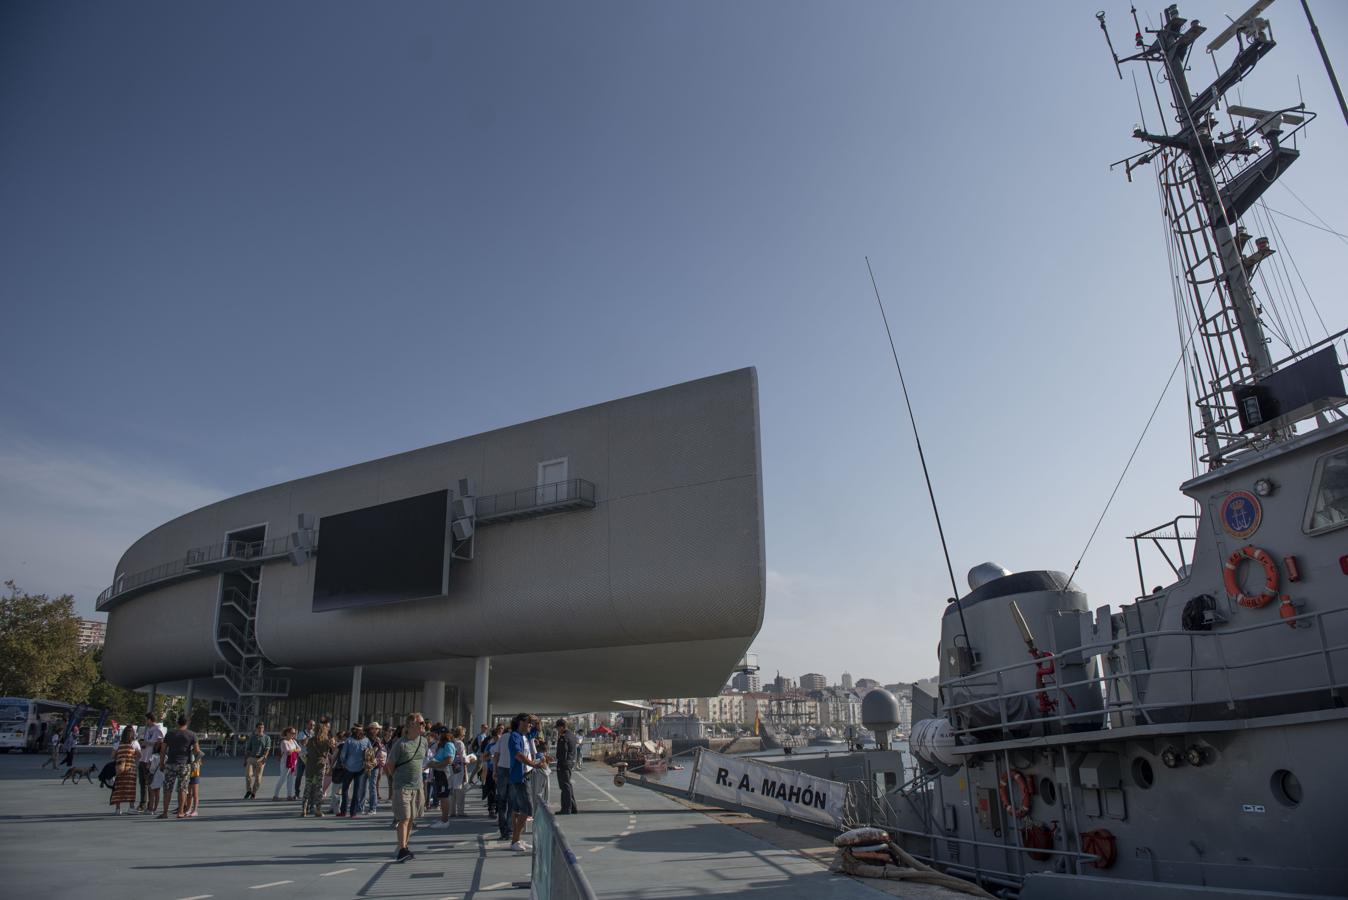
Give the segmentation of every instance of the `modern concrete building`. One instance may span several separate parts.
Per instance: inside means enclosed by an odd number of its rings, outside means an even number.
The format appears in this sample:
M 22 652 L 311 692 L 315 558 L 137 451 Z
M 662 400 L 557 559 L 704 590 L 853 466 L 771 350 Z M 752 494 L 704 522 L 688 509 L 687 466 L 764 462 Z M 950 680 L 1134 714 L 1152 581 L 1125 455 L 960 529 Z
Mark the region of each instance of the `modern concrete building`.
M 821 691 L 827 687 L 828 683 L 826 677 L 821 674 L 815 673 L 808 673 L 801 676 L 799 682 L 800 689 L 807 692 L 814 691 Z
M 718 691 L 761 627 L 765 577 L 756 374 L 744 369 L 263 488 L 188 513 L 153 530 L 127 549 L 97 607 L 108 614 L 105 672 L 117 684 L 212 698 L 215 711 L 238 728 L 268 711 L 292 722 L 312 713 L 386 721 L 417 708 L 433 718 L 482 719 L 483 711 L 608 709 L 624 698 L 709 695 Z
M 820 693 L 820 723 L 840 727 L 859 725 L 861 720 L 860 711 L 861 704 L 860 699 L 852 690 L 831 687 Z
M 96 620 L 79 617 L 77 620 L 78 624 L 77 643 L 80 650 L 103 646 L 105 641 L 106 623 L 100 620 Z
M 743 692 L 757 692 L 762 689 L 761 678 L 757 673 L 749 673 L 741 672 L 735 674 L 731 680 L 731 684 L 734 689 Z

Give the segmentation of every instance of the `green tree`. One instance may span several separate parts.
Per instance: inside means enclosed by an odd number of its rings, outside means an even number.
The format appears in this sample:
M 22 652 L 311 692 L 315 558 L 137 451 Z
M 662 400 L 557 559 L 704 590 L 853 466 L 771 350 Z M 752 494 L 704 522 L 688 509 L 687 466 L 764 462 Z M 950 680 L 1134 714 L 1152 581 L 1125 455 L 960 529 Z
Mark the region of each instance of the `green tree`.
M 29 594 L 21 590 L 13 580 L 4 581 L 6 593 L 0 596 L 0 695 L 51 699 L 69 702 L 83 702 L 93 681 L 86 656 L 78 650 L 78 622 L 73 610 L 73 597 L 65 594 L 53 600 L 44 594 Z
M 108 708 L 111 718 L 122 724 L 138 725 L 142 722 L 147 706 L 147 698 L 144 694 L 115 685 L 103 678 L 102 671 L 102 648 L 97 648 L 91 654 L 96 670 L 97 679 L 89 689 L 87 703 L 96 709 Z M 162 713 L 169 699 L 161 695 L 156 698 L 157 713 Z
M 95 656 L 96 648 L 89 648 L 72 657 L 68 666 L 60 672 L 50 692 L 50 697 L 73 703 L 87 702 L 93 686 L 101 680 L 101 668 Z

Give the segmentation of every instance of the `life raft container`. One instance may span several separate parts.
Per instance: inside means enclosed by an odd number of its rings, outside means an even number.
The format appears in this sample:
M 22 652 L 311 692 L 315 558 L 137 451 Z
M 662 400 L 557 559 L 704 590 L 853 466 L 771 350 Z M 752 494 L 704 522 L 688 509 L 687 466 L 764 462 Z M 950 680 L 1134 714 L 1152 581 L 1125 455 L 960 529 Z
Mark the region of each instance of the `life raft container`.
M 1265 551 L 1252 545 L 1248 545 L 1232 553 L 1225 563 L 1223 575 L 1223 581 L 1226 592 L 1235 599 L 1240 606 L 1248 608 L 1261 608 L 1276 599 L 1278 595 L 1279 577 L 1277 566 L 1272 557 Z M 1245 560 L 1253 560 L 1263 567 L 1265 575 L 1265 592 L 1255 595 L 1248 595 L 1243 592 L 1239 579 L 1240 567 Z

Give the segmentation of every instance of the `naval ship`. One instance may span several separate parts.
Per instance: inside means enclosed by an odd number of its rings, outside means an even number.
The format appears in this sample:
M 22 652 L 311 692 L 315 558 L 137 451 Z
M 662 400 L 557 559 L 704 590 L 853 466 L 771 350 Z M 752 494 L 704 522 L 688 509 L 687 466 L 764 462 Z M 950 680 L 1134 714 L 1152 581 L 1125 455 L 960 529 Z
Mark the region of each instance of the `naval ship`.
M 1191 418 L 1196 475 L 1180 486 L 1196 511 L 1133 536 L 1140 584 L 1132 602 L 1098 606 L 1062 571 L 1009 571 L 988 563 L 969 572 L 969 592 L 947 603 L 941 622 L 939 696 L 933 701 L 916 694 L 910 748 L 917 762 L 912 780 L 887 792 L 876 817 L 906 850 L 934 866 L 1019 898 L 1163 898 L 1348 896 L 1348 414 L 1344 383 L 1345 329 L 1297 342 L 1276 306 L 1278 252 L 1261 195 L 1297 161 L 1312 113 L 1301 104 L 1266 111 L 1227 101 L 1275 44 L 1262 0 L 1206 44 L 1207 52 L 1230 60 L 1196 93 L 1189 84 L 1204 26 L 1169 7 L 1154 30 L 1137 21 L 1134 52 L 1121 58 L 1099 13 L 1115 66 L 1145 67 L 1163 118 L 1133 131 L 1144 149 L 1116 164 L 1129 178 L 1150 173 L 1163 203 Z M 1165 576 L 1150 583 L 1143 569 L 1144 550 L 1164 565 Z

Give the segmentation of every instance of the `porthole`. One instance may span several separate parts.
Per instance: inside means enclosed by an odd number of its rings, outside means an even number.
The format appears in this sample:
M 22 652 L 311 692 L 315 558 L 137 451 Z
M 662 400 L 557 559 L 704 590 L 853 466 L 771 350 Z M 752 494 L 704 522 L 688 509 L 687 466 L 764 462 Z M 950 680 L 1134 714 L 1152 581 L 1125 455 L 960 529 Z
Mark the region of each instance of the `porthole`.
M 1131 768 L 1134 783 L 1139 787 L 1145 789 L 1149 789 L 1154 783 L 1154 775 L 1152 766 L 1148 760 L 1140 756 L 1134 759 Z
M 1054 804 L 1056 797 L 1056 789 L 1052 780 L 1047 777 L 1043 777 L 1040 782 L 1039 787 L 1039 792 L 1041 797 L 1046 804 L 1050 805 Z
M 1270 782 L 1271 791 L 1278 802 L 1287 807 L 1295 807 L 1299 805 L 1303 797 L 1302 787 L 1297 777 L 1290 770 L 1280 769 L 1273 773 Z

